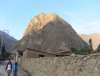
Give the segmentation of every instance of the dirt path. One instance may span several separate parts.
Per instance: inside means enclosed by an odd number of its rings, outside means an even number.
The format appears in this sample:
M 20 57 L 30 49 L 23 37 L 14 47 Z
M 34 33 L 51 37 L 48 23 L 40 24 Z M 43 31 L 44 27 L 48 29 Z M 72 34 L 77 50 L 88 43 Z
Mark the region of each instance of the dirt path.
M 6 68 L 7 61 L 0 61 L 0 76 L 7 76 L 7 72 L 5 70 L 5 66 Z M 18 76 L 28 76 L 27 73 L 25 73 L 21 68 L 19 64 L 18 71 Z M 13 76 L 12 73 L 11 76 Z
M 5 69 L 5 66 L 4 65 L 0 65 L 0 76 L 7 76 Z
M 5 70 L 5 69 L 6 65 L 5 67 L 6 63 L 7 62 L 1 61 L 0 62 L 0 76 L 7 76 L 7 74 Z

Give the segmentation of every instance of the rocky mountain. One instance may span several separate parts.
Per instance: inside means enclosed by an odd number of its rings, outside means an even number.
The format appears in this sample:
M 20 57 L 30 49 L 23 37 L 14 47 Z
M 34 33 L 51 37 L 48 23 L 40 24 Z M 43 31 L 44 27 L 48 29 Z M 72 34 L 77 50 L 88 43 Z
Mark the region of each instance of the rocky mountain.
M 87 35 L 83 34 L 81 35 L 82 39 L 86 41 L 88 44 L 89 39 L 92 39 L 93 47 L 95 50 L 97 48 L 100 43 L 100 34 L 99 33 L 95 33 L 93 34 Z
M 43 13 L 41 14 L 40 14 L 32 18 L 32 20 L 28 23 L 28 27 L 27 27 L 23 38 L 19 41 L 18 45 L 16 45 L 16 49 L 19 50 L 24 50 L 22 51 L 28 50 L 35 51 L 35 55 L 37 51 L 38 52 L 42 52 L 43 55 L 43 53 L 54 54 L 62 54 L 60 53 L 66 54 L 65 52 L 71 51 L 72 48 L 80 49 L 82 48 L 86 48 L 87 46 L 87 45 L 78 35 L 75 31 L 70 24 L 57 15 L 52 13 L 48 13 L 48 14 Z M 39 50 L 34 50 L 34 49 L 38 49 Z
M 15 44 L 17 40 L 6 33 L 2 31 L 0 31 L 0 48 L 4 45 L 6 50 L 9 51 L 10 51 L 10 50 L 14 44 Z

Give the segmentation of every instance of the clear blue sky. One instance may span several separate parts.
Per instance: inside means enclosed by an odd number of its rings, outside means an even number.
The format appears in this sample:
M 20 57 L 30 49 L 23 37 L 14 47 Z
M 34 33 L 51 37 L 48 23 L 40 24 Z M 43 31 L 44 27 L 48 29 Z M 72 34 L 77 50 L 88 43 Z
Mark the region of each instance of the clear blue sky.
M 19 39 L 21 38 L 24 31 L 27 26 L 28 22 L 30 21 L 32 17 L 42 12 L 51 12 L 56 13 L 62 17 L 68 22 L 70 23 L 75 30 L 79 33 L 83 33 L 88 34 L 96 32 L 94 33 L 100 33 L 100 0 L 0 0 L 0 30 L 2 30 L 8 32 L 9 34 L 17 39 Z

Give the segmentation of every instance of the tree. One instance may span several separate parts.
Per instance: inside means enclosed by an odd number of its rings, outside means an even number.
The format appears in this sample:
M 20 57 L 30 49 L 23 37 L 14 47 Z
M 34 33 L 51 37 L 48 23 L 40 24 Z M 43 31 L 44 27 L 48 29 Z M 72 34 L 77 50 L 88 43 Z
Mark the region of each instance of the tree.
M 1 36 L 0 38 L 0 55 L 1 53 L 1 49 L 2 43 Z
M 4 57 L 5 57 L 6 52 L 5 45 L 3 45 L 1 49 L 1 56 Z
M 99 44 L 96 50 L 96 52 L 100 53 L 100 44 Z
M 89 39 L 89 52 L 92 53 L 94 52 L 93 47 L 92 39 Z
M 0 59 L 7 59 L 9 56 L 10 55 L 6 50 L 5 44 L 2 38 L 0 38 Z

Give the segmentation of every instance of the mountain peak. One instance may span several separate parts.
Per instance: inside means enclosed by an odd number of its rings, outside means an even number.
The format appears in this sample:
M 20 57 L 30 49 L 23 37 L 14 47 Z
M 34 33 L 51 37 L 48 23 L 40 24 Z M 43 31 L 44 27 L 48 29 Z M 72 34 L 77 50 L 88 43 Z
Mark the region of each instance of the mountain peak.
M 54 13 L 41 13 L 38 15 L 33 17 L 31 21 L 29 22 L 28 27 L 26 30 L 25 34 L 26 34 L 33 31 L 38 31 L 42 29 L 45 25 L 51 22 L 55 22 L 55 24 L 58 20 L 59 21 L 63 22 L 64 20 Z
M 42 18 L 40 17 L 51 20 L 57 20 L 55 19 L 59 17 L 57 14 L 53 13 L 39 13 L 41 14 L 37 15 L 37 17 Z

